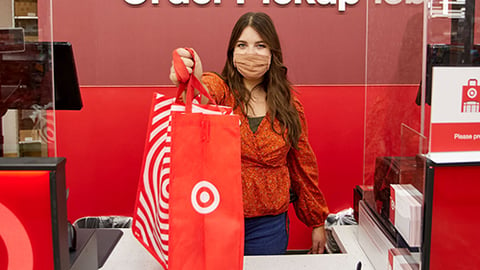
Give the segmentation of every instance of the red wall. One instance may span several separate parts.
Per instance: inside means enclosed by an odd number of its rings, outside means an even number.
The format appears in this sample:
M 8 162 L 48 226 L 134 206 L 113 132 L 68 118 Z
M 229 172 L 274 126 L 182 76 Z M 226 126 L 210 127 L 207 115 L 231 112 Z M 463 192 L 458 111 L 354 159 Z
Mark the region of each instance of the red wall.
M 106 215 L 132 215 L 140 172 L 150 107 L 153 92 L 158 91 L 168 95 L 174 95 L 174 87 L 81 87 L 84 104 L 82 111 L 56 111 L 56 123 L 58 156 L 67 158 L 66 171 L 67 185 L 69 189 L 68 210 L 69 219 L 73 221 L 83 216 Z M 413 104 L 418 86 L 377 86 L 368 91 L 377 98 L 369 97 L 368 102 L 372 107 L 367 110 L 368 122 L 374 124 L 374 128 L 364 141 L 365 111 L 365 86 L 297 86 L 299 98 L 304 104 L 308 122 L 310 141 L 316 154 L 320 173 L 320 186 L 325 195 L 331 211 L 336 212 L 352 206 L 354 186 L 363 183 L 364 157 L 364 145 L 370 146 L 368 156 L 398 154 L 401 143 L 400 132 L 401 122 L 415 128 L 419 121 L 415 117 L 418 113 L 419 107 Z M 309 231 L 296 218 L 291 211 L 291 227 L 290 248 L 309 248 Z M 367 159 L 366 168 L 373 167 L 372 160 Z
M 235 22 L 246 11 L 266 11 L 273 19 L 278 30 L 291 80 L 295 83 L 362 83 L 364 79 L 365 27 L 365 2 L 361 1 L 353 6 L 347 6 L 345 13 L 338 12 L 335 6 L 310 5 L 306 4 L 281 6 L 276 4 L 263 5 L 261 0 L 248 1 L 243 5 L 237 5 L 235 1 L 225 0 L 219 5 L 208 4 L 202 6 L 190 1 L 189 5 L 174 6 L 165 0 L 158 5 L 152 5 L 150 0 L 139 6 L 130 6 L 122 0 L 85 0 L 79 1 L 69 0 L 53 1 L 54 35 L 55 39 L 68 40 L 74 45 L 81 85 L 156 85 L 169 84 L 168 73 L 171 61 L 171 53 L 174 48 L 186 46 L 195 48 L 202 58 L 205 70 L 221 71 L 225 60 L 228 38 Z M 333 63 L 339 63 L 337 67 L 333 69 Z
M 394 135 L 387 148 L 373 148 L 373 155 L 392 155 L 400 140 L 388 128 L 397 126 L 406 117 L 418 114 L 418 108 L 410 103 L 415 98 L 420 69 L 420 36 L 422 5 L 388 4 L 375 5 L 372 1 L 361 1 L 340 13 L 336 6 L 308 5 L 305 0 L 299 5 L 291 4 L 283 6 L 276 4 L 263 5 L 261 1 L 248 1 L 243 5 L 236 5 L 234 1 L 222 1 L 221 5 L 198 5 L 192 2 L 188 5 L 174 6 L 166 0 L 155 6 L 150 2 L 134 7 L 121 0 L 94 1 L 53 0 L 53 39 L 70 41 L 73 45 L 85 108 L 77 112 L 58 111 L 56 117 L 58 156 L 67 157 L 67 181 L 70 189 L 69 216 L 72 221 L 82 216 L 112 214 L 131 215 L 139 174 L 152 92 L 158 90 L 169 94 L 174 90 L 170 87 L 152 87 L 170 84 L 168 77 L 172 49 L 181 46 L 194 47 L 202 58 L 205 70 L 220 71 L 224 63 L 227 40 L 236 18 L 248 11 L 264 11 L 272 17 L 277 27 L 290 80 L 299 86 L 300 98 L 304 103 L 309 123 L 310 140 L 317 155 L 320 172 L 320 185 L 333 212 L 352 206 L 353 186 L 363 183 L 364 165 L 364 145 L 376 145 L 374 139 Z M 381 89 L 380 98 L 387 98 L 392 91 L 400 93 L 400 102 L 393 105 L 406 110 L 406 115 L 396 110 L 375 131 L 375 136 L 367 136 L 364 142 L 365 116 L 375 124 L 375 107 L 366 110 L 365 83 L 389 85 Z M 308 248 L 308 231 L 293 217 L 289 248 Z M 40 2 L 40 37 L 49 38 L 49 21 L 42 18 L 50 18 L 48 4 Z M 413 84 L 405 87 L 392 86 L 393 83 Z M 133 88 L 127 85 L 142 85 Z
M 94 215 L 132 215 L 140 172 L 152 93 L 156 91 L 173 95 L 174 87 L 81 87 L 84 107 L 81 111 L 56 111 L 57 146 L 58 156 L 67 157 L 66 176 L 69 190 L 68 209 L 69 220 L 73 221 L 83 216 Z M 309 124 L 310 141 L 317 156 L 320 173 L 320 185 L 333 212 L 352 206 L 353 187 L 362 182 L 363 138 L 363 86 L 299 86 L 299 97 L 303 101 Z M 292 214 L 292 232 L 290 248 L 308 248 L 308 231 Z

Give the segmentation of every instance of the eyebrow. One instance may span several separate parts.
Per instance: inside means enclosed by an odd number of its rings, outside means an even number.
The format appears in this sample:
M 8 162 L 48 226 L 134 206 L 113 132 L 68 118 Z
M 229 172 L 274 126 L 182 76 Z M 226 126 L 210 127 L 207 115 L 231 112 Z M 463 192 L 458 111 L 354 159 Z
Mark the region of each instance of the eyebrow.
M 237 43 L 249 43 L 247 41 L 241 40 L 237 40 L 236 44 Z M 266 42 L 262 40 L 263 41 L 258 41 L 254 43 L 256 44 L 262 43 L 266 44 Z

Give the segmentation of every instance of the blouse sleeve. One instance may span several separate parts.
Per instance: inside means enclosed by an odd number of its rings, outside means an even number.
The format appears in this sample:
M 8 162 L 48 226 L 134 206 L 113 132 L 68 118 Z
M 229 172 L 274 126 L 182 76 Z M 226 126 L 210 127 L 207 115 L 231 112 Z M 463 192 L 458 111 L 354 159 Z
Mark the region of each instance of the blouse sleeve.
M 228 93 L 228 87 L 224 80 L 217 74 L 211 72 L 207 72 L 202 75 L 202 82 L 207 88 L 207 90 L 212 98 L 213 98 L 218 105 L 225 105 L 227 93 Z
M 302 131 L 298 143 L 298 149 L 292 147 L 287 156 L 287 160 L 291 181 L 292 190 L 298 198 L 294 203 L 294 206 L 297 217 L 305 224 L 310 227 L 317 227 L 323 225 L 328 215 L 329 211 L 324 197 L 318 185 L 318 169 L 316 157 L 308 140 L 308 133 L 306 120 L 302 104 L 296 98 L 294 101 L 299 115 L 302 127 Z

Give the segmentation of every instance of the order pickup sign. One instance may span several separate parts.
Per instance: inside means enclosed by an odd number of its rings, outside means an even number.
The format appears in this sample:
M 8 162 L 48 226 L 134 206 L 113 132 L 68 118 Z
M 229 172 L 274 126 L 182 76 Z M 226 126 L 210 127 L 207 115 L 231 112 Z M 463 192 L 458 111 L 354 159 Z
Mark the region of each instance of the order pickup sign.
M 430 141 L 430 152 L 472 151 L 480 151 L 480 67 L 433 67 L 432 84 L 431 120 Z

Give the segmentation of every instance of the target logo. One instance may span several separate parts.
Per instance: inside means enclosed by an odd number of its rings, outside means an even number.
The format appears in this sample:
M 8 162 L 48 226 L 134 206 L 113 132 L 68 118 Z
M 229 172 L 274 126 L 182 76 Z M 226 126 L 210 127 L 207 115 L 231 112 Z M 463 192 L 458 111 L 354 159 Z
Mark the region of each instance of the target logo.
M 191 194 L 191 202 L 193 207 L 198 213 L 203 214 L 208 214 L 216 210 L 220 202 L 220 195 L 216 187 L 211 183 L 207 181 L 199 181 L 194 187 Z
M 476 79 L 469 79 L 467 84 L 463 86 L 462 101 L 462 113 L 479 113 L 480 111 L 480 96 L 478 95 L 478 91 L 480 91 L 480 85 L 478 85 L 478 80 Z
M 17 216 L 4 205 L 0 202 L 0 217 L 2 217 L 2 226 L 0 226 L 0 240 L 3 240 L 7 254 L 7 261 L 8 269 L 24 269 L 26 270 L 33 269 L 33 252 L 31 243 L 27 231 Z M 0 258 L 5 255 L 0 254 Z
M 467 95 L 470 99 L 474 99 L 477 95 L 477 90 L 475 88 L 471 88 L 467 91 Z

